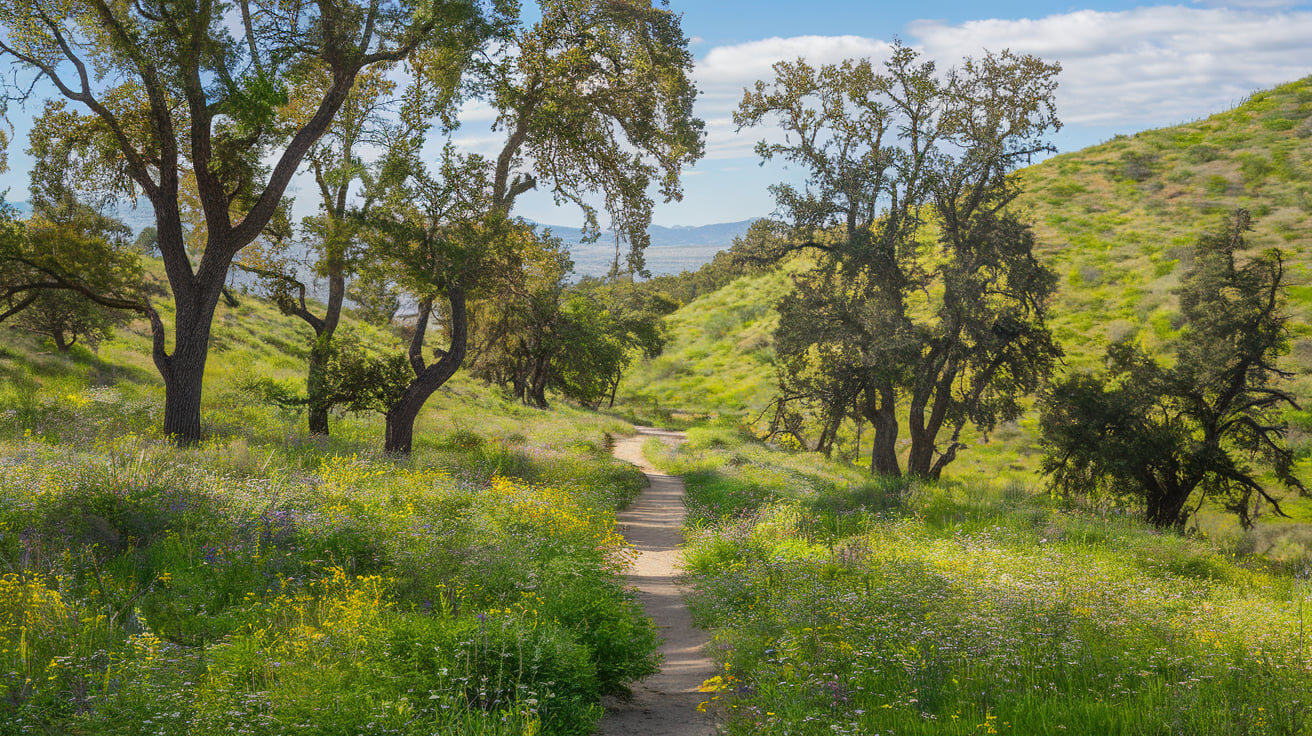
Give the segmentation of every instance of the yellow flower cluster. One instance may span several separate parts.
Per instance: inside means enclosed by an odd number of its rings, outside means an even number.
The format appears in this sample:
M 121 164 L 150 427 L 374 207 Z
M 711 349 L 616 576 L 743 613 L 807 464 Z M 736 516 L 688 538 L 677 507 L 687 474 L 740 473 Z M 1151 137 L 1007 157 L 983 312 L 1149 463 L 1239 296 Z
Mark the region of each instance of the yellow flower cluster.
M 616 569 L 625 568 L 637 553 L 617 530 L 612 516 L 581 505 L 578 500 L 566 491 L 548 486 L 536 485 L 498 475 L 493 477 L 488 491 L 490 498 L 502 504 L 507 513 L 506 521 L 511 525 L 528 525 L 537 533 L 560 538 L 591 539 L 591 544 L 605 553 L 609 564 Z
M 340 566 L 331 566 L 326 577 L 306 589 L 276 596 L 268 604 L 275 624 L 254 632 L 274 653 L 289 658 L 315 660 L 314 651 L 321 650 L 319 657 L 327 656 L 326 642 L 353 647 L 366 643 L 385 609 L 393 605 L 386 594 L 394 581 L 377 575 L 350 577 Z
M 75 613 L 58 591 L 49 588 L 42 579 L 22 576 L 15 573 L 0 574 L 0 671 L 18 671 L 28 678 L 38 677 L 46 665 L 37 661 L 33 640 L 67 621 Z
M 339 490 L 349 490 L 366 480 L 384 475 L 387 471 L 383 468 L 373 465 L 354 454 L 350 458 L 336 455 L 322 459 L 319 470 L 319 476 L 324 486 Z
M 494 476 L 489 490 L 493 496 L 508 504 L 515 520 L 554 531 L 561 536 L 567 536 L 589 526 L 589 521 L 571 496 L 561 490 L 545 486 L 532 485 L 501 476 Z

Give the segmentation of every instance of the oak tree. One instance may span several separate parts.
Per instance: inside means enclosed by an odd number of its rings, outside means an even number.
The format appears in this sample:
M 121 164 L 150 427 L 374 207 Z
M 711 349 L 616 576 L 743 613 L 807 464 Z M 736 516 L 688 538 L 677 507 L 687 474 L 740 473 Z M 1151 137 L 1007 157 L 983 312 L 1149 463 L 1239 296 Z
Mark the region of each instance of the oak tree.
M 363 150 L 386 146 L 389 140 L 404 138 L 395 117 L 400 104 L 395 95 L 397 84 L 385 76 L 390 67 L 382 66 L 362 72 L 329 128 L 305 156 L 320 201 L 318 214 L 302 221 L 302 240 L 312 255 L 313 274 L 327 282 L 326 303 L 318 310 L 306 299 L 310 288 L 284 251 L 290 241 L 284 240 L 269 248 L 249 249 L 235 267 L 257 276 L 281 311 L 302 321 L 315 333 L 309 350 L 304 404 L 311 434 L 329 435 L 329 413 L 335 405 L 358 403 L 339 394 L 342 385 L 355 385 L 352 379 L 340 380 L 339 370 L 329 371 L 329 364 L 342 365 L 366 364 L 364 359 L 342 361 L 343 355 L 356 355 L 349 346 L 335 347 L 334 340 L 343 312 L 349 282 L 369 256 L 358 233 L 360 219 L 366 216 L 371 202 L 355 203 L 356 190 L 368 189 L 370 174 Z M 302 103 L 320 98 L 331 80 L 321 73 L 304 80 L 294 97 Z M 423 115 L 426 111 L 410 111 L 411 115 Z
M 1181 330 L 1167 348 L 1173 359 L 1169 363 L 1150 356 L 1130 342 L 1118 342 L 1108 349 L 1104 374 L 1075 373 L 1051 387 L 1042 401 L 1041 432 L 1046 453 L 1043 466 L 1055 491 L 1069 495 L 1107 495 L 1141 505 L 1147 521 L 1158 527 L 1183 528 L 1191 514 L 1209 500 L 1235 513 L 1245 527 L 1250 527 L 1263 500 L 1278 514 L 1283 514 L 1280 500 L 1265 481 L 1267 476 L 1294 494 L 1307 491 L 1294 472 L 1294 456 L 1285 443 L 1284 411 L 1299 406 L 1279 380 L 1290 376 L 1276 364 L 1289 345 L 1282 253 L 1274 249 L 1246 258 L 1244 233 L 1250 229 L 1248 213 L 1240 210 L 1224 228 L 1198 239 L 1193 263 L 1179 286 Z
M 763 159 L 780 159 L 806 173 L 805 187 L 778 184 L 771 188 L 792 237 L 773 254 L 804 250 L 815 254 L 816 267 L 796 279 L 796 289 L 782 301 L 775 345 L 784 370 L 784 392 L 807 392 L 806 385 L 823 386 L 836 403 L 829 411 L 852 412 L 869 421 L 873 429 L 872 473 L 900 476 L 898 436 L 904 418 L 911 437 L 906 471 L 913 476 L 937 477 L 963 446 L 960 434 L 968 424 L 987 429 L 1020 413 L 1020 397 L 1036 389 L 1061 354 L 1045 324 L 1046 303 L 1057 283 L 1052 272 L 1036 260 L 1031 230 L 1008 207 L 1019 193 L 1013 170 L 1049 149 L 1042 137 L 1059 126 L 1052 101 L 1059 67 L 1031 56 L 1006 52 L 965 60 L 960 67 L 941 73 L 910 48 L 896 44 L 881 73 L 868 59 L 813 68 L 802 60 L 775 64 L 775 79 L 748 89 L 734 117 L 741 129 L 777 120 L 783 139 L 762 141 L 756 148 Z M 811 393 L 812 400 L 828 401 L 824 393 Z M 814 381 L 815 369 L 831 374 Z
M 62 353 L 79 341 L 92 346 L 133 313 L 158 321 L 158 315 L 150 304 L 138 249 L 127 242 L 131 230 L 121 222 L 102 213 L 94 199 L 88 201 L 88 181 L 94 180 L 98 168 L 79 154 L 85 143 L 75 136 L 57 133 L 69 118 L 62 105 L 51 103 L 33 123 L 29 153 L 35 161 L 30 175 L 29 198 L 33 212 L 27 221 L 19 222 L 6 211 L 0 237 L 0 323 L 13 317 L 18 327 L 51 338 Z
M 414 374 L 408 385 L 391 401 L 386 411 L 385 448 L 388 452 L 410 453 L 416 417 L 428 398 L 460 369 L 468 349 L 469 302 L 490 280 L 518 270 L 519 242 L 527 226 L 509 220 L 492 205 L 492 187 L 486 160 L 477 155 L 460 155 L 449 145 L 444 148 L 440 168 L 432 173 L 417 158 L 417 145 L 407 156 L 395 156 L 380 181 L 387 191 L 369 218 L 374 256 L 388 262 L 390 274 L 415 303 L 415 315 L 406 356 Z M 429 333 L 445 332 L 446 348 L 430 348 L 435 359 L 430 363 L 424 352 Z
M 500 299 L 485 299 L 485 318 L 476 333 L 476 349 L 472 364 L 475 375 L 510 389 L 524 404 L 547 409 L 547 391 L 555 391 L 593 409 L 608 401 L 613 404 L 621 379 L 638 356 L 657 357 L 663 349 L 666 338 L 661 319 L 678 306 L 661 295 L 640 291 L 624 280 L 584 279 L 575 284 L 566 284 L 567 268 L 554 271 L 555 281 L 543 279 L 525 289 L 503 292 Z
M 538 20 L 517 26 L 501 49 L 479 71 L 477 84 L 498 116 L 493 127 L 504 136 L 492 165 L 492 199 L 494 208 L 509 216 L 517 199 L 542 184 L 559 203 L 572 203 L 583 209 L 586 232 L 598 233 L 597 209 L 590 198 L 599 197 L 615 231 L 623 234 L 632 248 L 627 256 L 635 269 L 642 272 L 642 252 L 648 243 L 653 202 L 649 190 L 653 185 L 666 201 L 681 198 L 681 170 L 702 155 L 704 124 L 691 113 L 696 91 L 691 79 L 692 59 L 678 15 L 667 9 L 667 0 L 540 0 Z

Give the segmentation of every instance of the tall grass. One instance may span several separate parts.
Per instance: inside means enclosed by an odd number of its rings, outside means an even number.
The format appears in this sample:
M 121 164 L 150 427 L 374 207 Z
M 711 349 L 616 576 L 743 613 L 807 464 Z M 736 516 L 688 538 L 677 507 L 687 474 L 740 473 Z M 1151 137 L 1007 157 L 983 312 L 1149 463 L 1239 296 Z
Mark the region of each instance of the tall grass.
M 241 319 L 218 323 L 219 350 L 211 359 L 205 414 L 207 441 L 179 451 L 157 432 L 162 396 L 156 376 L 134 367 L 145 345 L 132 329 L 94 355 L 52 356 L 20 338 L 0 359 L 0 733 L 136 734 L 588 734 L 601 712 L 598 698 L 656 670 L 657 633 L 622 584 L 621 568 L 632 551 L 615 530 L 614 513 L 641 490 L 642 474 L 609 458 L 606 435 L 626 425 L 582 412 L 528 410 L 478 386 L 457 380 L 421 419 L 415 454 L 405 459 L 378 453 L 383 423 L 371 417 L 341 417 L 331 439 L 307 436 L 300 417 L 256 404 L 237 388 L 250 369 L 293 380 L 301 367 L 283 354 L 297 343 L 271 320 L 245 321 L 269 308 L 248 298 Z
M 1157 533 L 1128 517 L 1066 510 L 1012 482 L 932 485 L 874 482 L 846 468 L 741 442 L 690 444 L 679 450 L 650 449 L 667 471 L 688 469 L 689 508 L 697 510 L 685 563 L 696 619 L 714 632 L 713 650 L 722 673 L 705 684 L 707 707 L 719 708 L 727 734 L 1298 734 L 1312 724 L 1312 669 L 1305 619 L 1312 614 L 1312 589 L 1306 579 L 1200 541 Z

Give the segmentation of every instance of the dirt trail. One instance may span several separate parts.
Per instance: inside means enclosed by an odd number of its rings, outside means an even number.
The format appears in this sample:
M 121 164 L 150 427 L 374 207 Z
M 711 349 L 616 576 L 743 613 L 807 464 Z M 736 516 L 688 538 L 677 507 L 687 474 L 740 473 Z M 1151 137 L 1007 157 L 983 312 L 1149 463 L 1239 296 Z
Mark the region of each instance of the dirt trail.
M 617 441 L 613 455 L 639 467 L 647 476 L 651 486 L 618 517 L 626 538 L 637 547 L 639 556 L 627 575 L 629 584 L 639 589 L 638 599 L 665 639 L 661 647 L 663 662 L 660 672 L 635 685 L 630 700 L 606 699 L 607 713 L 598 728 L 598 736 L 706 736 L 716 733 L 709 714 L 696 711 L 697 705 L 710 697 L 696 690 L 705 680 L 716 674 L 714 664 L 700 652 L 707 639 L 703 631 L 694 628 L 675 578 L 682 536 L 684 486 L 681 478 L 660 474 L 642 457 L 641 446 L 649 437 L 656 436 L 671 441 L 683 439 L 682 433 L 639 427 L 637 436 Z

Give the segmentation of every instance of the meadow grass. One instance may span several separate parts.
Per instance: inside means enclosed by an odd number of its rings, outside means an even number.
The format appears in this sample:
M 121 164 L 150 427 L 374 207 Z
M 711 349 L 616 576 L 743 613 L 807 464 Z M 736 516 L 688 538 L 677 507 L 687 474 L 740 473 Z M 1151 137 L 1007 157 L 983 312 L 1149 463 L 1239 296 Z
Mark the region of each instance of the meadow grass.
M 685 567 L 695 618 L 714 633 L 712 649 L 722 673 L 705 684 L 706 707 L 719 710 L 727 734 L 1303 734 L 1312 720 L 1312 683 L 1305 618 L 1312 615 L 1312 592 L 1306 568 L 1285 568 L 1200 540 L 1156 532 L 1125 515 L 1067 508 L 1014 482 L 930 485 L 880 481 L 842 464 L 825 464 L 812 455 L 774 451 L 721 430 L 694 431 L 682 449 L 646 448 L 665 472 L 686 472 L 690 518 Z
M 259 300 L 245 299 L 241 308 L 221 314 L 207 375 L 204 443 L 181 451 L 158 433 L 163 393 L 145 355 L 144 337 L 134 325 L 95 354 L 79 349 L 69 356 L 43 354 L 43 346 L 17 335 L 0 353 L 0 734 L 588 734 L 601 714 L 599 699 L 656 670 L 657 633 L 621 581 L 631 549 L 615 531 L 615 511 L 641 491 L 642 474 L 608 456 L 609 435 L 628 430 L 623 422 L 576 410 L 536 411 L 461 378 L 442 391 L 421 417 L 414 454 L 404 459 L 381 454 L 382 421 L 373 417 L 341 417 L 331 439 L 307 435 L 303 416 L 256 404 L 239 386 L 251 374 L 292 381 L 300 377 L 302 339 Z

